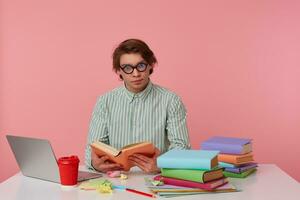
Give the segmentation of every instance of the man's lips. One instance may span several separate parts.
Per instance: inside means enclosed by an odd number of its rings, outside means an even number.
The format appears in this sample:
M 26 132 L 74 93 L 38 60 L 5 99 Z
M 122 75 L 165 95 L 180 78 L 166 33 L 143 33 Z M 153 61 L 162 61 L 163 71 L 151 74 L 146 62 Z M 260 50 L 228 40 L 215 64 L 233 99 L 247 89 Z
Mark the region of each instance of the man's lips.
M 143 81 L 143 79 L 139 79 L 139 80 L 130 81 L 133 83 L 139 83 Z

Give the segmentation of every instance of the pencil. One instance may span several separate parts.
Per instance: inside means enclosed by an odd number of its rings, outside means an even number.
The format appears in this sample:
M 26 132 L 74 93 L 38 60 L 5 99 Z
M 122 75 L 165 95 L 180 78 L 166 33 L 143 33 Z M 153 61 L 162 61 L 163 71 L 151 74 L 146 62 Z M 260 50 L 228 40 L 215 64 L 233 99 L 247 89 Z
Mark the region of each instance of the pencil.
M 151 194 L 136 190 L 127 188 L 125 190 L 129 192 L 131 192 L 142 195 L 153 198 L 157 197 L 153 194 Z

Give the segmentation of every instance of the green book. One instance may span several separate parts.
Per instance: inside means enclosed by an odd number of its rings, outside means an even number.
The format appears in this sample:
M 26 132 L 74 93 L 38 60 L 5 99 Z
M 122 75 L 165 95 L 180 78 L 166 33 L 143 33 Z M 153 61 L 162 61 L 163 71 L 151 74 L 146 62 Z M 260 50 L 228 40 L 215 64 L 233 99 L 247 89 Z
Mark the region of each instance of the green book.
M 227 177 L 240 178 L 244 178 L 246 177 L 257 170 L 256 168 L 251 168 L 253 169 L 250 169 L 244 172 L 240 173 L 235 173 L 227 171 L 223 171 L 224 176 Z
M 180 169 L 162 168 L 161 171 L 161 175 L 165 177 L 169 177 L 172 178 L 185 180 L 192 181 L 196 182 L 203 183 L 221 178 L 223 177 L 223 168 L 219 168 L 217 167 L 211 170 L 207 170 L 189 169 Z

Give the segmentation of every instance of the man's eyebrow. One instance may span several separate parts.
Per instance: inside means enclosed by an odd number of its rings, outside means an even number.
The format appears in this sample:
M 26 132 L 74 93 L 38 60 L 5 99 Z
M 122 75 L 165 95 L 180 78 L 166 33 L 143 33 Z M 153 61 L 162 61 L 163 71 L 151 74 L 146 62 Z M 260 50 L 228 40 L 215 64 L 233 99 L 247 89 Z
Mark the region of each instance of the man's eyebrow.
M 123 64 L 120 64 L 120 66 L 126 66 L 127 65 L 134 66 L 141 63 L 148 63 L 144 60 L 140 60 L 142 61 L 137 62 L 135 65 L 127 63 Z

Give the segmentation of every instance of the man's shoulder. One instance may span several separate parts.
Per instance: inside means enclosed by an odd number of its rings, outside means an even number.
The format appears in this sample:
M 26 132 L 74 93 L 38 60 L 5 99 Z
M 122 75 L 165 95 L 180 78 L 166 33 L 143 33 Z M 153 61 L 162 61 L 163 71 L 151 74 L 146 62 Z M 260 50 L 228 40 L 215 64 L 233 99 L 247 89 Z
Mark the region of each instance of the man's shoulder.
M 162 100 L 163 103 L 169 108 L 170 108 L 170 112 L 172 110 L 174 110 L 174 108 L 179 109 L 181 106 L 183 109 L 185 113 L 185 108 L 183 103 L 181 97 L 178 95 L 173 91 L 167 88 L 157 85 L 156 85 L 152 88 L 154 88 L 154 93 L 157 98 L 158 96 L 158 99 Z
M 105 93 L 104 95 L 107 96 L 112 97 L 110 96 L 115 96 L 121 94 L 124 90 L 124 86 L 120 86 L 118 87 L 117 87 L 113 89 L 112 90 Z
M 98 101 L 106 101 L 110 99 L 118 98 L 122 92 L 123 90 L 123 86 L 120 86 L 104 93 L 99 96 L 98 97 Z
M 160 97 L 165 98 L 171 98 L 169 99 L 175 98 L 179 98 L 179 96 L 173 91 L 165 87 L 155 84 L 153 84 L 153 90 L 154 94 Z

